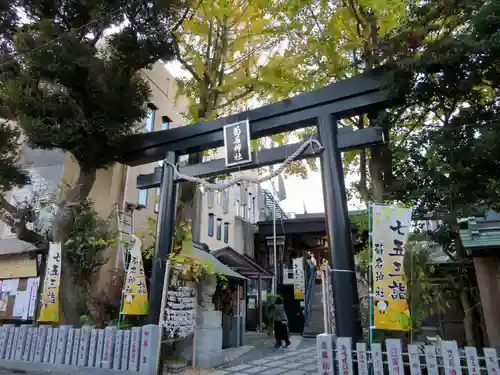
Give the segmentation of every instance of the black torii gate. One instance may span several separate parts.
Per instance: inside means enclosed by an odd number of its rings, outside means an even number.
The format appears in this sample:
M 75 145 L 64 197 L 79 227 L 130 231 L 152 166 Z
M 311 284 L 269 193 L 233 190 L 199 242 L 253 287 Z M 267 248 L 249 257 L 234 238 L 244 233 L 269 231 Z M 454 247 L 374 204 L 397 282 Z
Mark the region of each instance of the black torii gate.
M 331 278 L 338 336 L 351 337 L 355 343 L 360 334 L 359 304 L 345 189 L 341 152 L 370 147 L 385 142 L 382 127 L 372 127 L 354 131 L 342 128 L 338 130 L 337 121 L 343 118 L 367 113 L 374 114 L 390 106 L 391 99 L 388 87 L 392 82 L 391 75 L 381 71 L 373 71 L 323 87 L 319 89 L 252 110 L 213 120 L 167 130 L 129 136 L 122 145 L 123 155 L 119 161 L 130 166 L 135 166 L 163 160 L 176 165 L 179 156 L 224 146 L 224 126 L 247 120 L 249 124 L 249 137 L 253 139 L 311 126 L 316 126 L 323 149 L 319 152 L 329 240 L 329 264 L 332 269 Z M 157 324 L 159 320 L 166 258 L 170 255 L 175 221 L 176 193 L 176 182 L 172 166 L 165 162 L 162 167 L 156 168 L 154 174 L 137 176 L 137 189 L 161 188 L 159 211 L 157 248 L 153 265 L 149 307 L 149 323 Z M 299 143 L 252 153 L 252 162 L 227 168 L 225 159 L 178 167 L 182 174 L 200 177 L 207 177 L 281 163 L 303 144 Z M 310 147 L 301 155 L 300 159 L 317 156 L 317 151 Z

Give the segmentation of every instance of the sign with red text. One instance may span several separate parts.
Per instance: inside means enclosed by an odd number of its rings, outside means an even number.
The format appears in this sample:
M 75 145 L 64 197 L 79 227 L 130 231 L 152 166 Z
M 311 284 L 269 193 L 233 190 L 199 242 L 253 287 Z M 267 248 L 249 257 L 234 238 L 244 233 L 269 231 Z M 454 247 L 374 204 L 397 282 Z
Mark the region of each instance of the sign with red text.
M 457 343 L 454 341 L 443 341 L 441 344 L 441 350 L 443 359 L 443 363 L 445 371 L 445 375 L 457 375 L 461 374 L 461 369 L 459 352 Z
M 498 362 L 498 357 L 497 352 L 495 348 L 484 348 L 484 354 L 488 375 L 499 375 L 500 372 Z
M 402 356 L 402 344 L 401 340 L 397 339 L 387 339 L 386 342 L 387 354 L 389 374 L 392 375 L 404 375 L 404 366 Z
M 352 352 L 351 347 L 352 349 L 352 339 L 347 337 L 339 337 L 337 340 L 337 352 L 339 367 L 339 371 L 340 375 L 353 375 Z
M 316 342 L 317 356 L 318 370 L 317 374 L 322 375 L 334 375 L 334 346 L 333 339 L 334 341 L 334 336 L 330 334 L 322 333 L 324 334 L 317 335 Z
M 367 347 L 365 343 L 357 343 L 356 346 L 357 359 L 358 369 L 358 375 L 368 375 L 368 366 L 367 351 Z
M 477 353 L 477 349 L 474 347 L 465 347 L 465 353 L 468 371 L 468 375 L 479 375 L 480 373 L 480 369 L 478 357 Z

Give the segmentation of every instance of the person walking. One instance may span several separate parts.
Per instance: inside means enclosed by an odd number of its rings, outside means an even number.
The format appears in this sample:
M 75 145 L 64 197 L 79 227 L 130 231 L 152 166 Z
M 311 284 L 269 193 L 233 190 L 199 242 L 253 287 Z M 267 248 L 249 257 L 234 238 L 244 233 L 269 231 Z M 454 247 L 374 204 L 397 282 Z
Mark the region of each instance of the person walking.
M 275 301 L 274 316 L 274 332 L 276 341 L 275 348 L 280 348 L 282 345 L 283 340 L 287 348 L 291 344 L 288 333 L 288 319 L 285 311 L 282 297 L 278 296 Z

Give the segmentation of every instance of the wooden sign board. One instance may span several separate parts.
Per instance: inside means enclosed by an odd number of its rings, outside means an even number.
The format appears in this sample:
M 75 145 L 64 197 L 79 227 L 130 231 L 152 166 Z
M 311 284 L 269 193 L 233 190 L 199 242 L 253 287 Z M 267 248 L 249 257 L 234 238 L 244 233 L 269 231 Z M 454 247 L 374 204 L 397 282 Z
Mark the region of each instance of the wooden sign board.
M 224 143 L 226 167 L 230 167 L 250 163 L 252 162 L 250 130 L 250 125 L 248 120 L 244 120 L 236 123 L 230 124 L 224 126 Z

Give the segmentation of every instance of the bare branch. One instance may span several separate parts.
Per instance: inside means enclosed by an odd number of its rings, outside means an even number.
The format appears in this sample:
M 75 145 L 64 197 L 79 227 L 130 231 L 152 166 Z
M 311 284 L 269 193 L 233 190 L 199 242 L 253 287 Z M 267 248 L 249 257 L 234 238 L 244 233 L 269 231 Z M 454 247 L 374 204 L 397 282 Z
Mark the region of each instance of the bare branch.
M 192 8 L 190 7 L 186 7 L 184 13 L 180 19 L 174 26 L 172 29 L 175 33 L 175 30 L 179 29 L 180 27 L 188 17 Z M 202 0 L 201 0 L 197 3 L 199 4 L 193 9 L 193 14 L 198 10 L 202 3 Z
M 253 85 L 251 86 L 247 86 L 245 90 L 239 94 L 225 101 L 225 102 L 214 108 L 215 111 L 219 110 L 228 106 L 244 98 L 250 94 L 254 90 L 254 86 Z
M 10 204 L 0 193 L 0 209 L 2 209 L 9 213 L 9 214 L 13 216 L 16 214 L 17 214 L 17 209 L 14 205 Z
M 181 57 L 181 53 L 180 51 L 178 38 L 174 36 L 174 47 L 176 56 L 178 60 L 181 64 L 193 77 L 195 79 L 199 82 L 201 82 L 201 78 L 200 77 L 191 65 L 185 60 Z
M 44 247 L 46 243 L 46 238 L 42 235 L 32 230 L 28 229 L 26 225 L 28 221 L 29 212 L 19 210 L 11 204 L 0 194 L 0 209 L 6 211 L 7 213 L 2 215 L 1 220 L 11 227 L 15 232 L 16 236 L 19 240 L 27 242 L 33 245 L 38 248 Z

